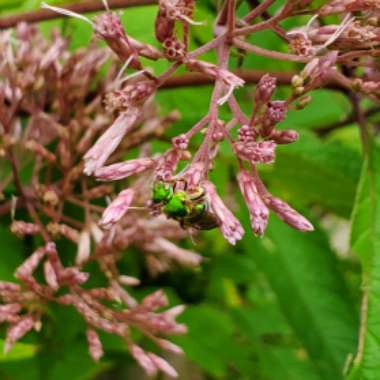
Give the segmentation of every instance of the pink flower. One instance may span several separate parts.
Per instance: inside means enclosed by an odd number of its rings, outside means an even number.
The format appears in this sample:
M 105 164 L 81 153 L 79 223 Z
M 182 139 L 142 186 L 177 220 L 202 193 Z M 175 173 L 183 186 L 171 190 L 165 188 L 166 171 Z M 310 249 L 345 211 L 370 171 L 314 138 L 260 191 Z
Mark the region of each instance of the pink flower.
M 156 172 L 156 178 L 165 181 L 170 180 L 177 167 L 178 164 L 181 158 L 182 154 L 181 150 L 175 149 L 169 149 L 163 156 L 159 158 L 157 167 Z
M 59 285 L 58 281 L 57 274 L 54 269 L 50 261 L 45 261 L 44 266 L 44 273 L 45 279 L 48 285 L 53 291 L 57 291 L 59 289 Z
M 279 218 L 292 227 L 300 231 L 306 232 L 315 230 L 314 229 L 313 225 L 304 217 L 292 208 L 285 202 L 281 200 L 270 195 L 264 198 L 265 202 L 269 208 L 273 210 L 277 214 Z
M 153 376 L 157 374 L 158 370 L 157 366 L 144 350 L 139 346 L 133 344 L 130 348 L 132 356 L 136 360 L 149 376 Z
M 102 344 L 99 337 L 97 333 L 94 329 L 88 328 L 86 334 L 89 348 L 89 352 L 94 361 L 99 361 L 100 359 L 104 354 Z
M 0 305 L 0 323 L 2 323 L 6 321 L 11 318 L 15 317 L 22 309 L 22 305 L 18 303 L 9 303 L 11 304 Z
M 150 158 L 139 158 L 118 163 L 107 166 L 102 167 L 96 170 L 95 175 L 98 179 L 107 181 L 118 180 L 137 174 L 150 168 L 157 162 Z
M 84 170 L 85 174 L 90 175 L 103 166 L 106 161 L 109 157 L 116 149 L 127 132 L 129 130 L 133 127 L 137 119 L 139 111 L 133 108 L 120 115 L 106 132 L 99 138 L 95 144 L 84 156 L 85 166 Z
M 154 92 L 156 89 L 156 85 L 153 81 L 149 80 L 139 80 L 131 83 L 127 83 L 122 89 L 113 91 L 108 93 L 105 98 L 106 108 L 108 112 L 113 112 L 115 111 L 124 112 L 131 108 L 136 108 L 141 107 Z
M 225 205 L 222 200 L 218 195 L 216 191 L 215 187 L 210 181 L 206 181 L 202 183 L 202 185 L 206 191 L 207 196 L 210 202 L 210 206 L 212 211 L 216 216 L 220 223 L 220 228 L 223 235 L 230 244 L 235 245 L 238 240 L 241 240 L 244 234 L 244 230 L 240 223 L 237 219 L 232 213 Z
M 80 233 L 79 238 L 79 240 L 77 253 L 76 258 L 76 265 L 80 265 L 87 261 L 90 255 L 91 250 L 91 246 L 90 233 L 87 229 L 85 229 Z
M 253 142 L 256 141 L 258 134 L 257 130 L 253 127 L 249 125 L 243 125 L 239 128 L 238 133 L 239 142 L 245 143 L 249 142 Z
M 134 195 L 134 190 L 130 189 L 126 189 L 121 192 L 112 203 L 108 206 L 104 212 L 101 220 L 99 223 L 105 228 L 110 228 L 120 220 L 125 215 L 129 208 L 132 202 Z
M 211 77 L 215 79 L 219 79 L 226 85 L 227 89 L 226 94 L 222 98 L 218 100 L 218 104 L 221 105 L 225 103 L 229 98 L 232 94 L 235 89 L 243 86 L 245 82 L 239 77 L 226 69 L 222 69 L 215 65 L 208 62 L 191 59 L 186 62 L 188 68 L 191 70 L 202 72 Z
M 156 310 L 167 306 L 168 304 L 168 299 L 164 292 L 162 290 L 158 290 L 153 293 L 150 294 L 143 299 L 141 306 L 146 309 L 152 311 L 156 311 Z
M 250 217 L 252 229 L 255 234 L 259 235 L 263 235 L 267 225 L 269 217 L 269 211 L 265 204 L 258 193 L 254 180 L 250 174 L 247 171 L 243 170 L 238 173 L 237 178 L 240 188 L 246 202 L 248 208 L 250 212 Z
M 203 162 L 199 161 L 200 162 L 193 162 L 184 172 L 181 177 L 183 177 L 186 181 L 188 189 L 193 189 L 199 186 L 200 182 L 204 179 L 205 175 L 205 165 Z
M 182 134 L 178 136 L 173 138 L 172 141 L 173 146 L 178 149 L 184 150 L 188 148 L 189 140 L 186 134 Z
M 59 279 L 61 283 L 68 285 L 81 285 L 87 281 L 89 277 L 89 273 L 81 272 L 78 268 L 74 267 L 70 267 L 64 269 L 60 272 Z
M 5 353 L 9 352 L 15 342 L 17 341 L 30 331 L 34 327 L 35 321 L 32 316 L 29 315 L 22 318 L 17 322 L 13 324 L 11 324 L 7 331 L 6 336 L 4 347 L 4 351 Z
M 176 370 L 165 360 L 157 355 L 153 353 L 148 353 L 149 358 L 150 358 L 156 367 L 162 372 L 168 376 L 172 378 L 177 378 L 178 374 Z
M 183 354 L 183 352 L 182 348 L 177 345 L 173 343 L 168 340 L 160 338 L 156 338 L 158 339 L 155 339 L 155 343 L 164 350 L 176 354 Z
M 10 228 L 11 228 L 12 233 L 16 235 L 21 238 L 27 235 L 35 235 L 39 233 L 40 231 L 40 226 L 34 223 L 27 223 L 23 221 L 13 221 Z
M 192 251 L 184 249 L 180 247 L 168 240 L 162 237 L 157 237 L 143 246 L 148 252 L 163 253 L 167 257 L 181 265 L 193 268 L 198 266 L 202 261 L 203 257 L 196 253 Z
M 260 103 L 264 104 L 268 102 L 272 97 L 276 88 L 276 83 L 277 81 L 275 77 L 272 77 L 268 74 L 264 74 L 261 78 L 256 87 L 255 95 L 255 99 L 256 103 Z
M 301 77 L 308 82 L 308 86 L 313 87 L 318 87 L 322 85 L 324 81 L 328 79 L 328 75 L 335 66 L 338 55 L 338 51 L 333 51 L 320 58 L 315 58 L 306 65 L 301 73 Z
M 287 144 L 292 143 L 298 140 L 299 136 L 298 132 L 294 130 L 273 130 L 270 136 L 270 138 L 276 142 L 278 144 Z
M 46 254 L 46 247 L 42 247 L 38 249 L 28 258 L 18 267 L 15 273 L 15 277 L 23 281 L 28 281 L 32 278 L 32 274 L 36 269 L 43 258 Z
M 262 141 L 260 142 L 255 142 L 243 143 L 239 142 L 235 143 L 235 149 L 239 157 L 250 162 L 251 164 L 255 165 L 260 163 L 269 164 L 273 163 L 275 159 L 275 152 L 276 144 L 272 141 Z

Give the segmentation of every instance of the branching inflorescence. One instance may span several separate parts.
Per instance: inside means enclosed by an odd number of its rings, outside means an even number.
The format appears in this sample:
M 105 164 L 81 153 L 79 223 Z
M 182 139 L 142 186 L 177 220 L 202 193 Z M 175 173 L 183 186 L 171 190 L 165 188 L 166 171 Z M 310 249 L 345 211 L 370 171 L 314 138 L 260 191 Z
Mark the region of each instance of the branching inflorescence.
M 198 27 L 194 19 L 195 0 L 159 0 L 155 29 L 159 48 L 140 42 L 127 34 L 118 15 L 109 10 L 93 19 L 44 4 L 51 11 L 82 19 L 92 25 L 95 38 L 106 42 L 108 49 L 99 48 L 95 41 L 88 47 L 72 52 L 68 51 L 68 40 L 55 31 L 48 41 L 33 27 L 21 22 L 14 31 L 3 31 L 0 36 L 0 148 L 5 173 L 0 183 L 0 190 L 4 192 L 1 213 L 13 213 L 11 231 L 19 237 L 34 236 L 41 244 L 14 273 L 19 283 L 0 282 L 0 320 L 9 324 L 5 349 L 9 350 L 14 343 L 32 329 L 39 330 L 46 303 L 52 302 L 73 306 L 88 324 L 87 335 L 90 353 L 96 361 L 104 354 L 96 329 L 117 335 L 126 341 L 132 355 L 149 375 L 161 371 L 176 377 L 176 371 L 162 358 L 151 352 L 146 352 L 132 340 L 130 330 L 135 327 L 164 350 L 178 353 L 182 350 L 162 336 L 185 333 L 186 327 L 174 321 L 183 308 L 179 306 L 160 312 L 168 304 L 165 296 L 160 290 L 137 302 L 124 287 L 139 285 L 138 279 L 118 273 L 117 261 L 126 248 L 132 246 L 144 253 L 148 269 L 153 275 L 169 269 L 172 263 L 195 267 L 203 260 L 199 254 L 178 247 L 175 242 L 198 230 L 218 228 L 229 243 L 234 244 L 243 237 L 244 231 L 239 221 L 218 195 L 217 186 L 210 181 L 209 173 L 218 162 L 218 147 L 227 140 L 238 161 L 236 180 L 248 208 L 253 232 L 260 236 L 264 234 L 271 210 L 286 223 L 299 231 L 313 231 L 312 224 L 285 202 L 270 193 L 259 176 L 257 165 L 274 163 L 277 145 L 294 143 L 299 138 L 296 131 L 276 128 L 290 109 L 304 107 L 310 99 L 308 93 L 333 79 L 348 91 L 356 89 L 377 103 L 380 91 L 376 59 L 380 51 L 380 9 L 377 1 L 333 0 L 314 10 L 309 0 L 287 0 L 275 15 L 263 21 L 256 21 L 275 2 L 266 0 L 241 19 L 236 16 L 236 1 L 225 1 L 215 21 L 213 40 L 195 50 L 189 51 L 190 27 Z M 153 96 L 173 75 L 179 66 L 212 78 L 214 86 L 207 114 L 186 132 L 172 139 L 171 148 L 159 155 L 151 155 L 148 142 L 160 137 L 180 115 L 175 111 L 161 117 Z M 250 116 L 243 112 L 234 94 L 235 90 L 245 85 L 244 81 L 230 70 L 230 53 L 236 48 L 247 53 L 306 64 L 301 72 L 292 79 L 290 97 L 275 101 L 276 79 L 268 73 L 261 77 L 252 96 L 252 108 Z M 273 30 L 289 43 L 289 53 L 273 51 L 249 43 L 247 37 L 263 29 Z M 91 261 L 97 262 L 108 282 L 108 287 L 89 289 L 86 285 L 89 275 L 83 267 Z M 74 242 L 78 247 L 74 265 L 65 266 L 54 243 L 59 237 Z M 279 23 L 283 20 L 301 14 L 309 14 L 313 16 L 305 27 L 284 31 Z M 158 76 L 143 64 L 142 57 L 151 60 L 165 59 L 170 62 L 170 68 Z M 341 21 L 335 25 L 319 25 L 318 18 L 336 13 Z M 116 181 L 138 175 L 115 197 Z M 198 57 L 210 50 L 216 50 L 217 64 L 206 62 Z M 194 152 L 189 148 L 191 139 L 198 134 L 203 134 L 203 141 Z M 75 206 L 83 216 L 75 219 L 66 212 L 67 205 Z M 229 107 L 231 116 L 227 121 L 220 118 L 219 108 L 224 105 Z M 138 157 L 123 161 L 124 153 L 138 147 Z M 27 181 L 21 178 L 21 170 L 32 165 L 32 172 Z M 44 281 L 38 281 L 34 273 L 40 265 L 43 269 Z M 17 197 L 11 199 L 7 189 L 13 181 Z M 25 220 L 17 219 L 20 209 L 26 209 Z M 102 201 L 106 197 L 113 198 L 106 207 Z M 126 68 L 134 70 L 133 74 L 124 77 Z M 363 69 L 361 76 L 354 76 L 358 67 Z M 107 72 L 102 74 L 102 68 L 107 64 Z M 178 170 L 180 162 L 184 169 Z

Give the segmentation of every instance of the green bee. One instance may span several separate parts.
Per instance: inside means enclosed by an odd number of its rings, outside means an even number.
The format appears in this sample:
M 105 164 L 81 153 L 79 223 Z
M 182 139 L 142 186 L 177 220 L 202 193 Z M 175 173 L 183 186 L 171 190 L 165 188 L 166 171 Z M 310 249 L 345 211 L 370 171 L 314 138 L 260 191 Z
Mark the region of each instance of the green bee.
M 189 192 L 182 190 L 176 190 L 174 184 L 163 182 L 157 182 L 153 185 L 152 198 L 153 203 L 157 205 L 162 205 L 161 211 L 169 218 L 177 220 L 183 228 L 189 228 L 191 227 L 200 230 L 208 230 L 213 229 L 219 226 L 219 222 L 213 213 L 211 213 L 204 189 L 200 187 L 193 191 Z

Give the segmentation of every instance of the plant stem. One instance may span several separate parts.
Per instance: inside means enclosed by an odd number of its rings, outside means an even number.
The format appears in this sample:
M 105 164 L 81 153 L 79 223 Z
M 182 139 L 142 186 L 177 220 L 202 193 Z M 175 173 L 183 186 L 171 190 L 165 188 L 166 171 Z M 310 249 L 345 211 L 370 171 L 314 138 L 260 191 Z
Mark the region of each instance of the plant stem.
M 34 23 L 64 17 L 60 14 L 51 11 L 46 9 L 40 9 L 38 10 L 0 18 L 0 29 L 5 29 L 13 27 L 22 22 Z M 104 6 L 100 0 L 89 0 L 84 2 L 68 4 L 61 7 L 77 13 L 82 13 L 95 12 L 104 10 Z M 158 0 L 109 0 L 109 5 L 110 9 L 118 9 L 137 6 L 156 4 Z

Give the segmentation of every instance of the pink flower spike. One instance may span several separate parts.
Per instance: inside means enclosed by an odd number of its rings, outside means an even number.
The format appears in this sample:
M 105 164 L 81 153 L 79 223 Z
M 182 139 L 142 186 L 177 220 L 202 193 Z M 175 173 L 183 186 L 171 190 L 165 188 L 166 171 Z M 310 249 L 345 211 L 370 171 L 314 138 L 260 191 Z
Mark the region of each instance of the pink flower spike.
M 314 229 L 313 225 L 304 217 L 292 208 L 285 202 L 281 200 L 270 195 L 270 196 L 266 197 L 265 202 L 269 208 L 273 210 L 277 214 L 279 218 L 292 227 L 300 231 L 305 232 L 313 231 Z
M 94 361 L 99 361 L 104 354 L 103 349 L 103 347 L 99 337 L 97 333 L 94 329 L 89 328 L 86 333 L 88 344 L 90 356 L 92 357 Z
M 133 356 L 135 360 L 136 360 L 149 376 L 153 376 L 157 374 L 158 370 L 157 366 L 144 350 L 140 347 L 134 344 L 130 347 L 130 348 L 132 356 Z
M 31 330 L 34 326 L 35 320 L 30 316 L 25 316 L 16 323 L 11 325 L 10 326 L 7 331 L 6 335 L 6 339 L 4 345 L 4 353 L 8 353 L 12 347 L 15 342 L 16 342 Z
M 288 129 L 290 130 L 273 130 L 270 136 L 271 139 L 273 140 L 278 144 L 287 144 L 292 143 L 298 140 L 299 136 L 298 132 L 294 130 Z
M 149 251 L 154 252 L 161 253 L 165 253 L 166 256 L 181 265 L 191 268 L 197 268 L 204 258 L 202 256 L 192 251 L 179 247 L 172 242 L 166 239 L 161 237 L 157 237 L 150 243 L 146 244 L 145 248 Z
M 18 303 L 8 303 L 10 304 L 0 305 L 0 323 L 7 321 L 12 318 L 16 317 L 16 316 L 22 309 L 22 305 Z
M 172 378 L 176 378 L 178 377 L 178 373 L 177 372 L 167 361 L 153 353 L 148 353 L 149 357 L 159 370 L 161 371 L 168 376 Z
M 162 349 L 177 355 L 182 354 L 183 354 L 183 352 L 182 348 L 175 344 L 165 339 L 161 338 L 157 338 L 156 340 L 155 338 L 155 343 L 157 343 L 159 347 L 163 348 Z
M 84 156 L 85 166 L 84 170 L 85 174 L 90 175 L 103 166 L 106 161 L 118 146 L 128 130 L 132 128 L 137 119 L 138 113 L 137 109 L 132 108 L 126 112 L 122 113 L 105 133 L 99 138 L 95 144 Z
M 210 202 L 211 209 L 217 217 L 220 223 L 220 228 L 223 235 L 230 244 L 235 245 L 238 240 L 241 240 L 244 234 L 244 230 L 240 223 L 237 219 L 232 213 L 225 205 L 222 200 L 218 195 L 216 191 L 215 187 L 210 181 L 206 181 L 202 183 L 202 184 L 206 191 L 206 193 Z
M 143 307 L 151 311 L 156 311 L 156 310 L 167 306 L 168 305 L 168 301 L 167 297 L 163 291 L 162 290 L 158 290 L 148 295 L 143 299 L 142 304 Z
M 134 190 L 130 189 L 126 189 L 121 192 L 116 198 L 106 209 L 103 214 L 102 218 L 99 223 L 101 225 L 105 228 L 108 229 L 118 222 L 125 215 L 129 208 L 132 202 L 134 195 Z
M 38 249 L 28 258 L 18 267 L 15 273 L 15 277 L 18 279 L 23 280 L 29 280 L 32 275 L 32 274 L 39 264 L 46 253 L 46 251 L 45 247 L 42 247 Z
M 241 192 L 243 195 L 250 213 L 250 219 L 253 232 L 257 235 L 263 235 L 268 223 L 269 215 L 269 211 L 267 207 L 262 200 L 258 192 L 253 179 L 247 171 L 243 170 L 238 173 L 237 178 Z
M 235 143 L 235 149 L 240 158 L 249 161 L 253 165 L 261 163 L 266 164 L 270 164 L 274 162 L 275 158 L 275 154 L 276 144 L 272 141 L 268 141 L 252 142 L 239 142 Z
M 256 87 L 255 96 L 255 102 L 258 103 L 264 104 L 270 101 L 270 100 L 275 92 L 277 79 L 276 78 L 269 75 L 270 74 L 266 74 L 261 77 L 261 78 Z
M 90 255 L 91 249 L 91 243 L 90 234 L 89 230 L 85 229 L 80 233 L 79 238 L 79 240 L 76 258 L 76 263 L 77 265 L 81 265 L 87 261 Z
M 154 165 L 156 161 L 150 158 L 139 158 L 137 159 L 129 160 L 111 165 L 102 167 L 96 170 L 95 175 L 98 179 L 105 181 L 119 180 L 139 173 L 144 171 L 148 169 Z
M 57 275 L 50 261 L 45 261 L 44 266 L 44 273 L 45 279 L 48 285 L 53 291 L 57 291 L 59 289 L 58 278 L 57 280 Z

